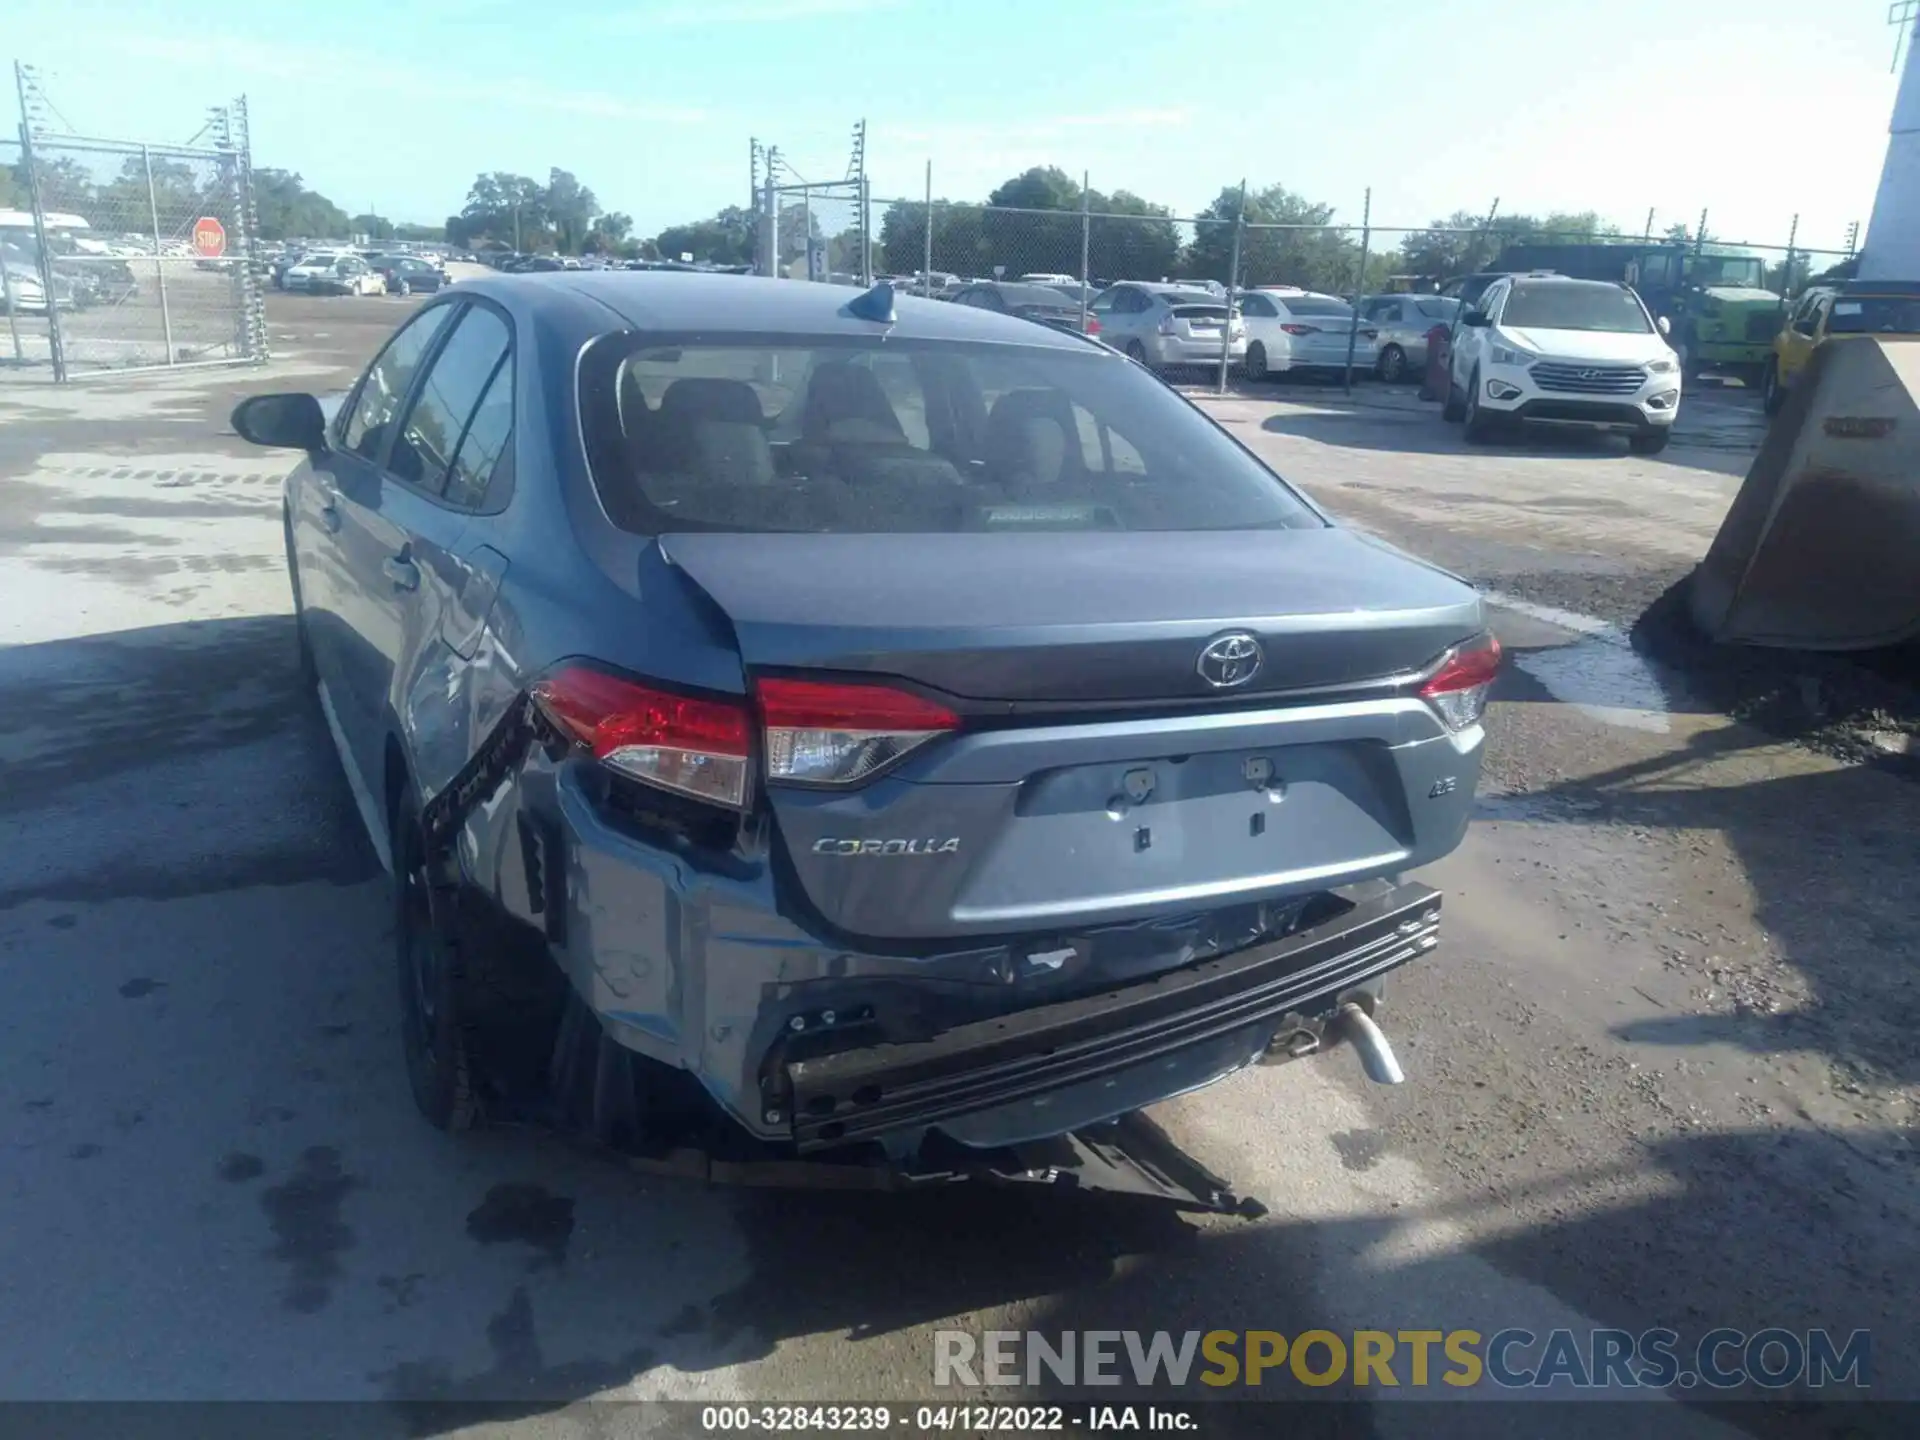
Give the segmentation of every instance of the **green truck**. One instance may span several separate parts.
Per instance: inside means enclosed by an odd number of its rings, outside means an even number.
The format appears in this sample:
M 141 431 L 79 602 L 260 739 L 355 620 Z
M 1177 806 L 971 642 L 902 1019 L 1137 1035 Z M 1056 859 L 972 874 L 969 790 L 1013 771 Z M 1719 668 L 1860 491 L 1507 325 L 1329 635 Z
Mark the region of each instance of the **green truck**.
M 1547 270 L 1577 278 L 1618 281 L 1633 285 L 1653 315 L 1669 319 L 1672 342 L 1689 377 L 1708 372 L 1737 376 L 1750 385 L 1759 385 L 1785 312 L 1782 295 L 1766 288 L 1766 262 L 1756 256 L 1697 253 L 1689 246 L 1673 242 L 1531 243 L 1508 245 L 1493 268 L 1504 271 Z

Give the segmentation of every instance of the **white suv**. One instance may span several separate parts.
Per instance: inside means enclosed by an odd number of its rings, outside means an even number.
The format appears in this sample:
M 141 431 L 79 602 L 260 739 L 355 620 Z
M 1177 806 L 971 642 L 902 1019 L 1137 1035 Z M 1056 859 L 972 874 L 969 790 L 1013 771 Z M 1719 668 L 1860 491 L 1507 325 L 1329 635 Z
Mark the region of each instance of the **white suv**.
M 1678 359 L 1635 292 L 1626 285 L 1546 275 L 1503 276 L 1486 290 L 1477 307 L 1462 313 L 1454 334 L 1445 418 L 1465 422 L 1468 440 L 1482 440 L 1500 425 L 1534 423 L 1626 432 L 1635 453 L 1652 454 L 1665 448 L 1680 405 L 1681 379 Z

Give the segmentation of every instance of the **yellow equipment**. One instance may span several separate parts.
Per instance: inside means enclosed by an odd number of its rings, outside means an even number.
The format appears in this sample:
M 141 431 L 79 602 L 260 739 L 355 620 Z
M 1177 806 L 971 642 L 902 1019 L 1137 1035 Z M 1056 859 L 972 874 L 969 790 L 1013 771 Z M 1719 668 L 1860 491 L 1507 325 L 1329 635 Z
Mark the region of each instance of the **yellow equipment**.
M 1807 650 L 1872 649 L 1920 636 L 1920 339 L 1866 334 L 1812 347 L 1689 589 L 1694 623 L 1715 641 Z

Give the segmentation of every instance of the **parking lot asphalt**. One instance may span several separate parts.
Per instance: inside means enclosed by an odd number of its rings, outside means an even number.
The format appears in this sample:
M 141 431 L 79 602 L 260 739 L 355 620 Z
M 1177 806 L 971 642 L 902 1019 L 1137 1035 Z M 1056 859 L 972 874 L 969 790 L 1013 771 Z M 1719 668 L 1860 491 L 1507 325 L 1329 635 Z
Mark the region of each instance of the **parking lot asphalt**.
M 1443 949 L 1391 986 L 1383 1019 L 1412 1081 L 1370 1088 L 1347 1053 L 1245 1074 L 1162 1108 L 1171 1134 L 1270 1211 L 1263 1220 L 1190 1220 L 1100 1196 L 964 1190 L 886 1199 L 709 1190 L 637 1175 L 531 1132 L 439 1136 L 412 1111 L 396 1039 L 387 891 L 311 702 L 297 684 L 276 514 L 283 460 L 239 443 L 225 417 L 240 394 L 274 388 L 343 389 L 410 301 L 273 297 L 271 368 L 0 390 L 0 806 L 11 840 L 0 863 L 0 1398 L 507 1400 L 531 1406 L 516 1433 L 601 1434 L 612 1421 L 563 1406 L 597 1396 L 874 1400 L 928 1396 L 936 1328 L 1380 1330 L 1584 1326 L 1872 1329 L 1878 1393 L 1916 1393 L 1914 1119 L 1915 787 L 1738 725 L 1633 651 L 1624 627 L 1705 548 L 1759 430 L 1738 392 L 1687 400 L 1684 437 L 1657 459 L 1608 441 L 1473 449 L 1405 393 L 1274 390 L 1200 402 L 1331 510 L 1488 587 L 1514 660 L 1495 703 L 1480 815 L 1466 845 L 1430 876 L 1448 895 Z M 1727 1415 L 1660 1403 L 1664 1433 L 1830 1434 L 1819 1413 L 1775 1403 Z M 1369 1405 L 1355 1434 L 1487 1434 L 1481 1411 L 1445 1420 L 1342 1385 Z M 1556 1435 L 1620 1434 L 1617 1413 L 1555 1414 Z M 399 1432 L 418 1417 L 355 1411 L 355 1433 Z M 1271 1433 L 1256 1412 L 1228 1410 L 1208 1433 Z

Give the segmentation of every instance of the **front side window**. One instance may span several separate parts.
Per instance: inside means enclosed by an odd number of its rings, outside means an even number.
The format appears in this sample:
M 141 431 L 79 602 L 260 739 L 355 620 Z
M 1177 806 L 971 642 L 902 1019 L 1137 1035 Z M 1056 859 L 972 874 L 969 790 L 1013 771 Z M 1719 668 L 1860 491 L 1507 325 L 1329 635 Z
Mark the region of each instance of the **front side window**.
M 477 304 L 468 307 L 438 354 L 394 442 L 386 468 L 400 479 L 439 494 L 445 485 L 454 452 L 481 397 L 508 350 L 508 334 L 505 322 L 491 309 Z
M 442 304 L 418 314 L 395 335 L 364 377 L 341 432 L 343 448 L 370 460 L 378 460 L 421 362 L 453 308 Z
M 1500 315 L 1500 325 L 1513 328 L 1533 328 L 1615 333 L 1651 333 L 1652 328 L 1637 297 L 1627 289 L 1610 285 L 1557 282 L 1534 283 L 1522 280 L 1513 282 Z
M 701 529 L 743 532 L 942 533 L 1019 529 L 1157 531 L 1318 527 L 1324 522 L 1277 477 L 1167 386 L 1109 355 L 1065 349 L 929 342 L 663 344 L 618 334 L 596 342 L 581 365 L 580 402 L 594 481 L 614 522 L 642 534 Z

